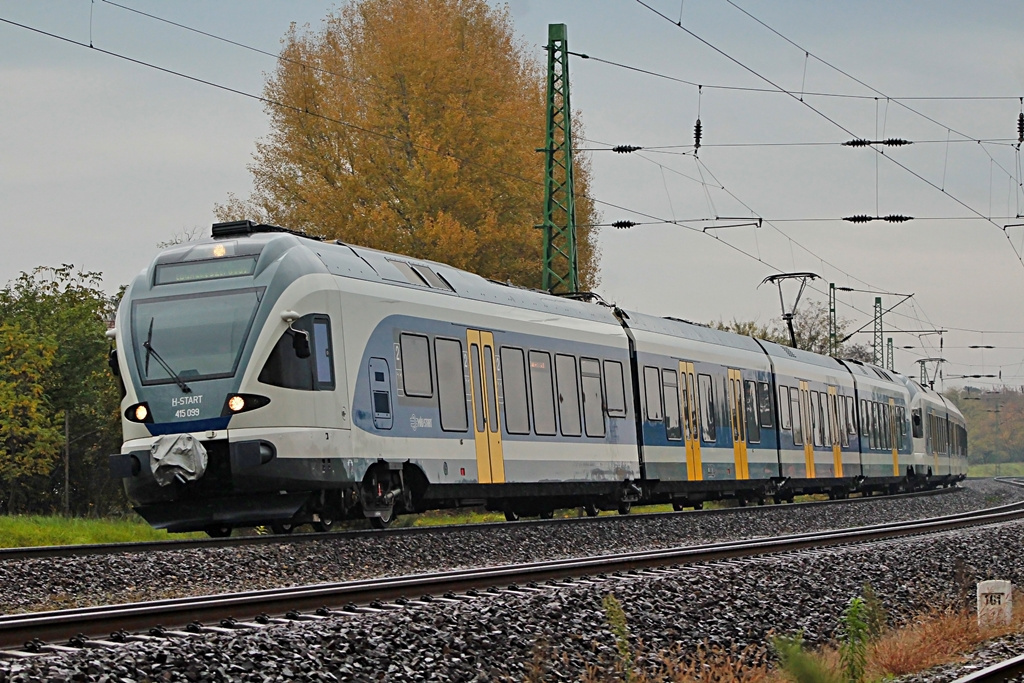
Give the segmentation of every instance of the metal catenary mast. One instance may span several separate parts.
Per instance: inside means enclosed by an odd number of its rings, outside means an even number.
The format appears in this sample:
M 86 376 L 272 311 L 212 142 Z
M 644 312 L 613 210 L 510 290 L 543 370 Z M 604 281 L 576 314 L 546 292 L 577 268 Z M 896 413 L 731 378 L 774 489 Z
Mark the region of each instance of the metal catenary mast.
M 539 151 L 545 152 L 545 191 L 543 223 L 540 227 L 544 230 L 542 288 L 553 293 L 576 293 L 579 288 L 577 264 L 576 220 L 575 215 L 567 37 L 566 24 L 549 24 L 546 124 L 545 147 Z

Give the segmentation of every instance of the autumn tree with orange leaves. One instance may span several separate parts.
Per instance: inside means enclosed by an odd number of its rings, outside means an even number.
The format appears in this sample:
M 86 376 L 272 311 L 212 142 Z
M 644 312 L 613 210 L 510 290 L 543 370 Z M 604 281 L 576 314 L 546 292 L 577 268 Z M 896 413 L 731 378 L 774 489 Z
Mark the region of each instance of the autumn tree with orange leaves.
M 361 245 L 447 263 L 498 280 L 536 287 L 541 285 L 542 231 L 535 227 L 542 221 L 544 156 L 536 151 L 544 145 L 546 69 L 533 48 L 516 39 L 508 9 L 491 8 L 484 0 L 356 0 L 326 18 L 319 30 L 292 28 L 286 36 L 278 66 L 265 87 L 272 132 L 258 143 L 251 166 L 255 191 L 246 201 L 233 196 L 215 211 L 221 220 L 251 218 Z M 598 256 L 592 224 L 599 221 L 593 204 L 586 198 L 590 172 L 585 157 L 575 157 L 580 287 L 591 290 L 598 282 Z

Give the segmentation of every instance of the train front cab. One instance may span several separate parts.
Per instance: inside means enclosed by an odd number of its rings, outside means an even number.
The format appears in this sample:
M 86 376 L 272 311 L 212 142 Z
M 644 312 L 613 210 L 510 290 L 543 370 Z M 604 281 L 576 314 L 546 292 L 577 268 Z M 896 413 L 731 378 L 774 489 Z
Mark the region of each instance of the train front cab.
M 340 298 L 334 278 L 296 236 L 279 234 L 254 236 L 235 233 L 165 251 L 133 282 L 117 314 L 116 333 L 120 373 L 127 380 L 123 411 L 124 444 L 121 453 L 111 457 L 112 475 L 122 478 L 138 512 L 155 527 L 178 531 L 205 529 L 216 534 L 228 533 L 233 526 L 272 524 L 306 514 L 306 521 L 318 521 L 316 509 L 309 506 L 316 494 L 353 487 L 351 471 L 341 466 L 338 453 L 345 453 L 349 423 Z M 173 458 L 163 457 L 163 443 L 171 447 L 180 436 L 189 444 L 187 458 L 175 450 Z M 137 405 L 148 406 L 143 420 Z

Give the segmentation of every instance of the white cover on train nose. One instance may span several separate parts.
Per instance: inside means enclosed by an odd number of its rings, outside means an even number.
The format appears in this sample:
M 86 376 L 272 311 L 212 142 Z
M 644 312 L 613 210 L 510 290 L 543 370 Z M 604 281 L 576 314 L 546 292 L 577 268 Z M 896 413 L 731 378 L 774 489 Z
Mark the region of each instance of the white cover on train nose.
M 154 478 L 160 486 L 166 486 L 176 481 L 183 483 L 200 479 L 205 472 L 208 459 L 207 451 L 202 443 L 189 434 L 159 436 L 151 447 L 151 465 Z

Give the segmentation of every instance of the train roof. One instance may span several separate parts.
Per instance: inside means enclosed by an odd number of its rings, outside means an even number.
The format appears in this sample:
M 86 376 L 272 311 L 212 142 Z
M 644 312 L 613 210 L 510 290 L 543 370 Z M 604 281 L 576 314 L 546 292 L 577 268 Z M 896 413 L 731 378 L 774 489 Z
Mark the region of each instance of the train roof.
M 312 251 L 328 272 L 335 275 L 445 294 L 465 299 L 492 303 L 556 315 L 618 325 L 615 314 L 619 310 L 631 329 L 737 349 L 783 358 L 787 358 L 837 371 L 843 371 L 843 365 L 833 358 L 684 320 L 619 309 L 606 303 L 598 295 L 582 294 L 575 298 L 553 295 L 547 292 L 496 281 L 441 263 L 336 241 L 329 242 L 298 232 L 276 226 L 257 224 L 249 220 L 214 224 L 211 238 L 176 246 L 158 255 L 156 263 L 186 260 L 194 247 L 226 239 L 239 240 L 240 250 L 246 253 L 272 252 L 276 257 L 297 246 Z M 879 375 L 880 379 L 893 381 L 891 377 Z
M 680 319 L 669 317 L 660 317 L 632 311 L 623 311 L 630 329 L 662 334 L 677 338 L 713 344 L 719 346 L 747 350 L 762 354 L 763 352 L 755 340 L 751 337 L 721 330 L 704 325 Z
M 790 359 L 806 364 L 819 366 L 826 369 L 841 372 L 846 371 L 842 364 L 834 358 L 765 340 L 760 340 L 761 345 L 769 355 L 775 358 Z
M 261 269 L 268 256 L 275 260 L 293 248 L 307 249 L 314 254 L 327 272 L 338 276 L 433 292 L 470 300 L 483 301 L 562 316 L 619 325 L 614 314 L 614 307 L 606 304 L 595 305 L 576 298 L 556 296 L 541 291 L 489 280 L 478 275 L 444 264 L 336 241 L 328 242 L 276 226 L 260 225 L 245 220 L 229 223 L 214 224 L 213 237 L 168 248 L 156 257 L 155 265 L 190 260 L 190 254 L 198 248 L 203 252 L 203 246 L 226 240 L 236 240 L 235 253 L 260 255 Z M 601 300 L 594 294 L 591 299 Z

